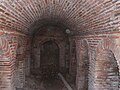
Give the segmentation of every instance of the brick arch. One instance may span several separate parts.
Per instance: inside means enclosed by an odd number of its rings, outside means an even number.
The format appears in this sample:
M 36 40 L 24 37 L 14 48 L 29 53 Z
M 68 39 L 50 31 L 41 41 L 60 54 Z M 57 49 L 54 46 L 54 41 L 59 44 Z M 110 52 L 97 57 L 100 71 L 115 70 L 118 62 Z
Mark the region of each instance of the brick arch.
M 115 58 L 116 58 L 119 70 L 119 74 L 120 72 L 120 53 L 119 55 L 120 51 L 120 46 L 118 45 L 116 45 L 113 51 L 114 53 Z
M 107 49 L 112 51 L 116 59 L 117 65 L 120 66 L 120 61 L 119 57 L 120 57 L 119 53 L 120 49 L 120 45 L 116 43 L 116 41 L 115 40 L 106 38 L 107 39 L 104 39 L 101 41 L 96 49 L 96 53 L 99 53 L 104 50 Z M 120 72 L 120 68 L 118 66 L 119 70 Z
M 1 81 L 0 85 L 0 89 L 3 90 L 3 89 L 6 90 L 12 90 L 12 86 L 11 81 L 12 81 L 11 74 L 11 70 L 10 72 L 11 68 L 10 66 L 12 65 L 10 64 L 11 58 L 11 52 L 10 45 L 7 38 L 6 39 L 6 35 L 4 36 L 5 35 L 2 36 L 1 34 L 0 39 L 0 69 L 1 67 L 0 72 L 0 83 Z M 9 80 L 7 79 L 10 78 Z
M 95 82 L 94 89 L 97 90 L 105 90 L 103 89 L 108 90 L 113 89 L 117 90 L 119 89 L 119 85 L 120 81 L 119 80 L 119 72 L 118 61 L 115 56 L 116 49 L 115 49 L 117 45 L 116 44 L 114 40 L 110 39 L 103 39 L 101 43 L 98 46 L 96 50 L 96 55 L 95 70 Z
M 112 51 L 108 49 L 105 49 L 103 50 L 99 53 L 97 54 L 95 68 L 95 90 L 109 90 L 113 89 L 118 90 L 119 82 L 119 72 L 116 60 Z
M 65 62 L 64 59 L 62 58 L 63 56 L 62 56 L 62 52 L 63 52 L 63 43 L 60 41 L 52 38 L 46 38 L 46 39 L 44 39 L 39 42 L 39 45 L 41 47 L 42 44 L 44 44 L 45 42 L 47 42 L 47 41 L 52 41 L 55 42 L 58 45 L 58 48 L 59 48 L 59 64 L 60 64 L 60 70 L 62 70 L 63 67 L 66 67 L 62 65 L 64 61 Z M 62 57 L 61 56 L 62 56 Z
M 52 41 L 56 43 L 60 49 L 61 47 L 62 49 L 62 46 L 59 40 L 48 38 L 47 39 L 41 40 L 39 43 L 40 46 L 46 42 L 48 41 Z

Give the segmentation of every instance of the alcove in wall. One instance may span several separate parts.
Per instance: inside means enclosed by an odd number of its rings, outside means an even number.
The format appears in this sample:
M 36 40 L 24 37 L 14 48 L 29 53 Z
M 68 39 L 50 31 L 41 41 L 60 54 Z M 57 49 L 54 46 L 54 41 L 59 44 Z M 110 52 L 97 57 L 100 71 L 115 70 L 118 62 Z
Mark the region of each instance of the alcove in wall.
M 112 51 L 108 49 L 105 49 L 103 50 L 99 53 L 97 55 L 95 67 L 95 90 L 119 90 L 119 71 L 117 61 L 115 57 L 113 52 Z

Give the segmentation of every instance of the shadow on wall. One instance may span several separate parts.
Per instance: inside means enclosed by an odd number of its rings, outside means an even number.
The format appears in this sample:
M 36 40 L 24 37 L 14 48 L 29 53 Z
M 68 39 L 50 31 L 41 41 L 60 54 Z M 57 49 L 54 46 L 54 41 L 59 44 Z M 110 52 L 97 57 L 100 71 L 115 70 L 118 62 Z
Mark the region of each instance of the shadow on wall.
M 114 56 L 113 52 L 111 50 L 107 49 L 104 50 L 97 54 L 95 69 L 95 90 L 119 90 L 119 71 L 117 61 Z

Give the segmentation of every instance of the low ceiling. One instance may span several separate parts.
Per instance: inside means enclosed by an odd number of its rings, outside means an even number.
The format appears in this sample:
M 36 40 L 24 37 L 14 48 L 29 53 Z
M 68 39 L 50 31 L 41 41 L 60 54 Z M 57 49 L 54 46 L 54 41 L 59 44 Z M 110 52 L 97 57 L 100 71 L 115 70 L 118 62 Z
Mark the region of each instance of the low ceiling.
M 76 33 L 81 35 L 86 34 L 91 34 L 99 32 L 104 32 L 106 29 L 106 22 L 109 22 L 114 15 L 113 15 L 116 8 L 116 0 L 0 0 L 0 27 L 7 27 L 17 31 L 22 32 L 26 34 L 32 34 L 40 28 L 47 25 L 53 25 L 64 28 L 65 29 L 69 28 L 73 33 Z

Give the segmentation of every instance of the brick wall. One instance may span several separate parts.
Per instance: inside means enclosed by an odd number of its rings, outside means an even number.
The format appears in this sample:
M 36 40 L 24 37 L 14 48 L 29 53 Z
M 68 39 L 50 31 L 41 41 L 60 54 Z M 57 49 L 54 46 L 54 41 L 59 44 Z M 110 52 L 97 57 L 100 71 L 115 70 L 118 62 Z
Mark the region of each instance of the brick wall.
M 30 43 L 29 38 L 23 37 L 18 37 L 17 39 L 18 43 L 17 41 L 16 55 L 15 68 L 15 80 L 14 84 L 15 82 L 15 87 L 18 88 L 23 88 L 25 81 L 25 76 L 29 74 L 30 70 L 30 63 L 29 65 L 30 59 L 28 56 L 30 56 Z M 27 67 L 28 65 L 29 67 Z M 29 63 L 28 61 L 29 60 Z
M 43 26 L 49 25 L 53 25 L 61 27 L 64 29 L 69 28 L 70 30 L 71 37 L 73 41 L 77 42 L 76 53 L 77 51 L 77 56 L 79 56 L 78 50 L 80 49 L 82 40 L 86 41 L 88 45 L 89 46 L 84 48 L 89 48 L 88 49 L 88 53 L 87 51 L 89 58 L 88 57 L 89 64 L 88 79 L 88 89 L 91 90 L 95 90 L 95 82 L 96 78 L 95 75 L 97 72 L 97 70 L 95 70 L 97 63 L 97 59 L 99 63 L 101 63 L 97 58 L 97 55 L 102 51 L 100 50 L 106 49 L 110 50 L 113 53 L 117 63 L 120 73 L 120 54 L 119 56 L 120 48 L 120 31 L 119 33 L 120 27 L 120 0 L 33 0 L 0 0 L 0 57 L 1 61 L 0 62 L 1 68 L 5 68 L 5 70 L 1 69 L 1 82 L 3 82 L 0 87 L 4 90 L 9 88 L 9 89 L 13 90 L 12 87 L 15 87 L 15 82 L 19 82 L 17 84 L 16 86 L 20 86 L 18 84 L 20 84 L 21 88 L 24 81 L 24 76 L 25 76 L 23 68 L 24 66 L 26 71 L 28 71 L 27 74 L 29 74 L 29 68 L 33 68 L 33 66 L 29 66 L 30 54 L 29 45 L 31 44 L 26 42 L 29 41 L 30 43 L 29 36 L 36 32 Z M 39 46 L 39 45 L 38 41 L 42 41 L 55 40 L 59 45 L 61 51 L 60 56 L 60 60 L 61 66 L 64 66 L 65 54 L 66 47 L 64 40 L 67 37 L 62 36 L 57 33 L 60 31 L 55 31 L 55 32 L 53 36 L 47 37 L 41 33 L 40 35 L 41 37 L 34 38 L 34 41 L 37 42 L 34 47 Z M 72 63 L 71 64 L 71 73 L 75 72 L 75 66 L 77 66 Z M 79 75 L 81 71 L 78 67 L 77 70 L 77 75 Z M 16 76 L 20 78 L 19 81 L 14 81 Z M 77 58 L 77 62 L 84 59 L 85 58 L 81 59 Z M 83 77 L 81 81 L 85 82 L 86 81 Z M 84 49 L 80 51 L 82 52 L 86 52 L 86 49 L 84 51 Z M 73 55 L 71 61 L 75 60 Z M 84 85 L 79 87 L 81 88 L 85 86 Z M 49 34 L 45 32 L 46 34 L 51 35 L 49 32 Z M 80 68 L 84 70 L 86 69 L 84 68 Z M 54 36 L 55 35 L 57 35 L 57 38 Z M 16 63 L 18 67 L 15 66 Z M 70 48 L 72 49 L 74 46 Z M 4 73 L 4 77 L 2 77 L 3 75 Z M 118 78 L 118 82 L 120 82 L 119 80 Z M 86 74 L 85 71 L 84 74 Z M 39 42 L 42 43 L 44 42 Z M 110 61 L 105 61 L 108 62 Z M 17 72 L 15 71 L 18 70 Z M 21 70 L 20 72 L 18 71 Z M 8 72 L 6 73 L 3 72 Z
M 6 33 L 0 32 L 2 33 L 0 37 L 0 41 L 1 45 L 0 43 L 1 53 L 0 58 L 1 72 L 0 70 L 1 76 L 1 87 L 0 85 L 1 90 L 15 90 L 15 87 L 17 87 L 16 83 L 17 85 L 18 81 L 16 81 L 16 78 L 20 80 L 21 82 L 19 83 L 23 83 L 24 81 L 23 82 L 23 77 L 25 77 L 25 74 L 23 73 L 19 74 L 21 73 L 18 74 L 22 76 L 21 77 L 17 77 L 17 73 L 15 73 L 19 70 L 15 67 L 22 67 L 19 65 L 16 66 L 16 64 L 18 61 L 18 60 L 22 59 L 20 60 L 24 61 L 27 59 L 24 57 L 23 56 L 19 57 L 17 56 L 18 54 L 17 55 L 18 51 L 16 50 L 20 50 L 18 48 L 18 42 L 22 44 L 21 48 L 22 46 L 26 51 L 27 47 L 26 49 L 27 45 L 27 43 L 25 43 L 29 40 L 24 36 L 18 35 L 15 34 L 17 33 L 11 34 L 7 32 Z M 24 52 L 24 56 L 25 56 L 25 50 Z M 20 40 L 21 38 L 22 42 Z
M 72 39 L 76 40 L 77 44 L 77 52 L 78 52 L 76 56 L 80 58 L 77 58 L 77 61 L 81 61 L 80 57 L 79 56 L 82 55 L 78 53 L 82 52 L 82 50 L 78 50 L 82 47 L 80 43 L 82 43 L 82 39 L 83 40 L 87 41 L 88 45 L 88 53 L 89 59 L 88 57 L 89 63 L 88 67 L 89 65 L 88 82 L 88 89 L 91 90 L 105 90 L 105 87 L 108 90 L 110 90 L 112 88 L 116 89 L 120 88 L 119 85 L 120 85 L 119 72 L 120 74 L 119 69 L 120 71 L 119 64 L 119 56 L 120 56 L 118 52 L 119 52 L 119 48 L 120 44 L 119 42 L 120 38 L 119 36 L 120 34 L 118 33 L 114 33 L 110 34 L 103 34 L 95 35 L 80 37 L 75 37 Z M 108 54 L 110 53 L 104 54 L 104 50 L 108 50 L 108 52 L 111 52 L 109 56 Z M 79 73 L 83 73 L 77 68 L 78 69 L 77 74 L 83 75 Z M 104 70 L 103 71 L 103 67 L 105 67 L 106 65 L 106 69 Z M 84 70 L 85 70 L 84 66 L 83 68 L 80 68 Z M 104 84 L 104 85 L 105 86 L 100 86 L 103 85 Z M 83 45 L 85 45 L 84 42 Z M 99 58 L 96 57 L 100 56 L 99 57 Z M 101 56 L 103 55 L 104 57 Z M 112 69 L 107 69 L 110 68 Z M 107 83 L 108 84 L 106 84 L 104 83 Z M 108 64 L 108 68 L 107 66 Z M 78 81 L 80 81 L 79 79 Z M 108 82 L 109 80 L 109 84 Z M 101 83 L 103 82 L 103 84 Z M 84 51 L 85 53 L 85 50 Z M 82 59 L 82 56 L 81 57 Z M 78 79 L 78 76 L 77 77 Z M 105 77 L 107 78 L 104 78 Z M 108 78 L 110 79 L 107 79 Z
M 83 41 L 77 40 L 76 43 L 77 47 L 76 45 L 77 55 L 77 69 L 76 82 L 77 90 L 88 90 L 88 77 L 89 63 L 88 48 L 87 43 L 84 39 Z

